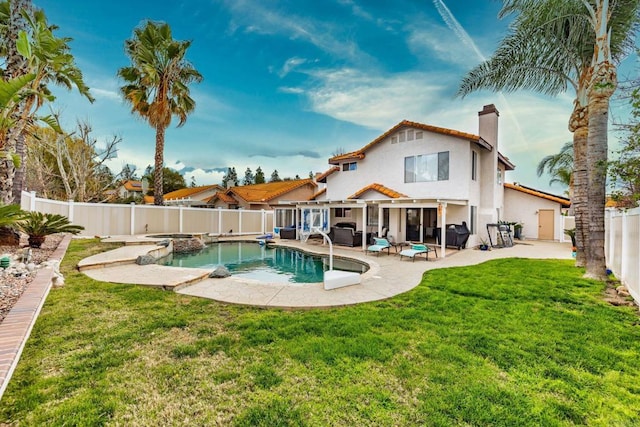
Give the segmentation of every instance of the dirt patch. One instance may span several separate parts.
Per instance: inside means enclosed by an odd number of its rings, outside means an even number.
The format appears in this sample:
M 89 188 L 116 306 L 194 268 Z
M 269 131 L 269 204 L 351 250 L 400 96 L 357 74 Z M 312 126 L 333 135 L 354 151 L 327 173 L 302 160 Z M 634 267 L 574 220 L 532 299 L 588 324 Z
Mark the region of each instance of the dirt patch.
M 0 276 L 0 322 L 2 322 L 8 313 L 15 304 L 34 278 L 34 274 L 16 276 L 12 275 Z M 30 262 L 36 265 L 36 266 L 48 260 L 60 243 L 64 237 L 64 234 L 55 234 L 46 237 L 45 241 L 40 248 L 31 248 Z M 7 255 L 17 255 L 26 259 L 27 253 L 29 249 L 27 240 L 27 236 L 23 234 L 21 237 L 19 246 L 0 246 L 0 257 Z M 2 269 L 0 269 L 0 274 L 2 274 Z

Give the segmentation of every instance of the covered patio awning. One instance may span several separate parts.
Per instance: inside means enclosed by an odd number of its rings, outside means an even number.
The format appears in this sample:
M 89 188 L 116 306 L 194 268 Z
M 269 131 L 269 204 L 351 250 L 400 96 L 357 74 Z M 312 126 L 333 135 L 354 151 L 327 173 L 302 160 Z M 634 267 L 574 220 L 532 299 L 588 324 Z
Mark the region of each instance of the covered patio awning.
M 363 224 L 367 224 L 367 207 L 372 206 L 377 206 L 380 210 L 385 209 L 420 208 L 433 208 L 438 209 L 438 215 L 441 216 L 441 223 L 446 225 L 447 205 L 464 206 L 469 204 L 468 200 L 464 199 L 422 198 L 402 197 L 404 198 L 358 199 L 332 200 L 309 200 L 286 203 L 289 204 L 295 204 L 297 209 L 303 209 L 307 207 L 334 208 L 343 208 L 362 209 Z M 442 257 L 446 256 L 445 245 L 446 247 L 446 228 L 442 226 L 440 232 L 441 251 Z M 366 250 L 367 244 L 366 239 L 363 238 L 362 249 Z M 378 223 L 378 233 L 382 234 L 382 223 Z

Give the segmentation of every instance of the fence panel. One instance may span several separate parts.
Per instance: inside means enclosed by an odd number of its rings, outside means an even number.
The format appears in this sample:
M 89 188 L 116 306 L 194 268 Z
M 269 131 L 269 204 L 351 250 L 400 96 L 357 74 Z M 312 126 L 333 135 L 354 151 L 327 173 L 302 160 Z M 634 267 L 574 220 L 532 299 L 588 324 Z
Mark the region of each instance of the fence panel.
M 640 208 L 634 209 L 622 212 L 608 209 L 605 222 L 605 251 L 607 262 L 607 267 L 612 270 L 615 275 L 627 288 L 634 298 L 636 302 L 640 302 Z
M 210 209 L 169 206 L 159 206 L 124 204 L 81 203 L 55 201 L 35 197 L 34 193 L 23 192 L 22 209 L 65 215 L 75 224 L 81 225 L 86 228 L 80 235 L 92 236 L 167 233 L 201 233 L 205 232 L 215 234 L 260 234 L 273 229 L 273 212 L 245 210 Z

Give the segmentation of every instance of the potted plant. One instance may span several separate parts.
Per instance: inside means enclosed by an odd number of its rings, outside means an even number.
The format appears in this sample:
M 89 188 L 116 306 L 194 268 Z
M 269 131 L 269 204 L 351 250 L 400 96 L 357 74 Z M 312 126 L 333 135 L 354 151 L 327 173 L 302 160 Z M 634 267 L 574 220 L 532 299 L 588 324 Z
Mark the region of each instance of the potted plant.
M 77 234 L 84 229 L 84 227 L 70 223 L 67 217 L 57 214 L 45 214 L 38 212 L 29 212 L 25 214 L 24 219 L 18 223 L 19 229 L 29 236 L 28 242 L 30 247 L 35 248 L 40 248 L 45 239 L 49 235 L 59 233 L 66 233 Z
M 488 242 L 484 239 L 481 238 L 480 241 L 481 242 L 479 246 L 478 246 L 480 250 L 484 251 L 489 250 L 489 246 Z
M 521 223 L 515 222 L 517 223 L 513 223 L 514 233 L 514 238 L 518 239 L 522 239 L 522 234 L 521 234 L 523 226 Z

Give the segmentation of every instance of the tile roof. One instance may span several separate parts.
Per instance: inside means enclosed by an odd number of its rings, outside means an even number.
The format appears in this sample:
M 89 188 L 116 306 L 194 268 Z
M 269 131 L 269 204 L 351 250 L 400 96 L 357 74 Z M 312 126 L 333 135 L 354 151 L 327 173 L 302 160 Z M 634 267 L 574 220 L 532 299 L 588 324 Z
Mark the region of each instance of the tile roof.
M 359 190 L 347 199 L 356 199 L 363 194 L 369 190 L 376 191 L 381 194 L 394 199 L 401 198 L 405 198 L 409 196 L 398 192 L 382 185 L 377 183 L 373 183 Z
M 225 203 L 230 204 L 237 204 L 238 202 L 237 200 L 232 197 L 233 196 L 229 194 L 229 190 L 225 191 L 222 191 L 218 192 L 206 201 L 208 202 L 206 203 L 211 203 L 215 201 L 216 200 L 220 200 Z
M 145 195 L 144 197 L 143 195 L 143 200 L 144 204 L 154 204 L 154 196 Z
M 308 200 L 314 200 L 321 195 L 325 193 L 326 193 L 326 188 L 322 188 L 322 189 L 313 194 Z
M 326 171 L 320 175 L 316 177 L 316 182 L 319 182 L 326 183 L 326 179 L 327 177 L 335 172 L 337 172 L 341 169 L 337 166 L 333 166 Z
M 313 187 L 317 187 L 317 184 L 310 178 L 295 180 L 290 180 L 260 184 L 232 187 L 227 190 L 227 194 L 232 194 L 250 203 L 264 203 L 286 194 L 305 185 L 309 185 Z
M 130 191 L 141 192 L 143 191 L 142 187 L 142 183 L 141 181 L 133 180 L 127 180 L 122 184 L 126 190 Z
M 219 185 L 216 184 L 212 185 L 194 187 L 190 187 L 181 189 L 165 194 L 164 197 L 165 200 L 180 199 L 191 197 L 201 192 L 204 192 L 218 188 L 217 189 L 218 191 L 222 191 L 225 189 Z
M 339 162 L 352 159 L 357 160 L 365 158 L 365 152 L 374 146 L 383 141 L 395 132 L 405 127 L 409 127 L 435 133 L 447 135 L 477 143 L 490 150 L 492 149 L 490 144 L 477 135 L 450 129 L 404 120 L 399 123 L 366 145 L 360 149 L 355 151 L 335 156 L 329 159 L 329 164 L 339 164 Z M 499 153 L 499 159 L 507 166 L 507 170 L 513 170 L 515 167 L 508 159 Z
M 527 187 L 519 185 L 508 183 L 504 183 L 505 188 L 509 188 L 518 191 L 559 203 L 564 207 L 570 207 L 571 203 L 570 199 L 559 196 L 553 195 L 546 193 Z

